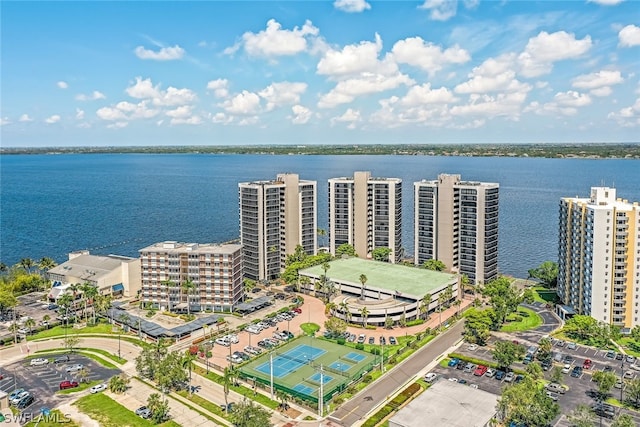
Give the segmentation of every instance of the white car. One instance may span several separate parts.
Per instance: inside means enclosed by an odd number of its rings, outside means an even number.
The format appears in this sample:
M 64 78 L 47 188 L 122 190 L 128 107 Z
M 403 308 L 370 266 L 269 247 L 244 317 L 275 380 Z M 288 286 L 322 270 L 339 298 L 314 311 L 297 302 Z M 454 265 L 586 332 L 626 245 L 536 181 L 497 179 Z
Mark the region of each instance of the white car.
M 478 345 L 476 344 L 470 344 L 467 348 L 468 351 L 475 351 L 478 347 Z
M 569 364 L 565 364 L 562 369 L 562 373 L 566 374 L 570 372 L 571 370 L 571 365 Z
M 514 380 L 515 376 L 516 375 L 512 372 L 508 372 L 505 377 L 504 380 L 506 382 L 512 382 Z
M 435 381 L 437 378 L 437 374 L 432 372 L 425 374 L 424 380 L 428 383 L 431 383 Z
M 448 381 L 457 383 L 458 381 L 458 379 L 456 378 L 450 377 L 452 378 L 448 378 Z
M 107 389 L 107 385 L 106 383 L 102 383 L 91 387 L 90 392 L 90 393 L 94 394 L 105 390 Z
M 30 366 L 40 366 L 47 365 L 49 362 L 49 360 L 44 358 L 35 358 L 30 361 Z
M 69 366 L 66 368 L 66 372 L 70 373 L 73 372 L 77 372 L 83 369 L 85 367 L 81 364 L 77 364 Z
M 491 378 L 495 376 L 496 372 L 494 369 L 489 368 L 486 372 L 485 375 L 487 377 Z

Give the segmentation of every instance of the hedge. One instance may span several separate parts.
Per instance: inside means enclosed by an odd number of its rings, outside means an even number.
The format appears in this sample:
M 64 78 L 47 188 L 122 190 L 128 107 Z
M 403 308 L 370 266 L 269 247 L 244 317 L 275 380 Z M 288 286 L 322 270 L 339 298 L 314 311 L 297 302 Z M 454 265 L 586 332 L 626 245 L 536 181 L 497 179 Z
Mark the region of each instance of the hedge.
M 366 422 L 362 424 L 362 427 L 375 427 L 392 412 L 397 409 L 414 395 L 422 390 L 422 387 L 417 383 L 413 383 L 383 407 L 371 417 Z

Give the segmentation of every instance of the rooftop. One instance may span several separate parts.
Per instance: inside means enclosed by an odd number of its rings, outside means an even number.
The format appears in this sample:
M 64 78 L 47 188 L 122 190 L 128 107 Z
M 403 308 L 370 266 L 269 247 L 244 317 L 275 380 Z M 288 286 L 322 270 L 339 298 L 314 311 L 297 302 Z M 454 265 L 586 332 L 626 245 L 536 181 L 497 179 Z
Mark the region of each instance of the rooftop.
M 336 260 L 329 262 L 330 267 L 327 271 L 327 275 L 330 279 L 344 283 L 350 283 L 360 286 L 360 275 L 364 274 L 367 278 L 366 285 L 368 289 L 376 288 L 399 292 L 420 298 L 425 294 L 439 289 L 457 280 L 457 275 L 439 272 L 413 267 L 370 260 L 355 257 Z M 323 267 L 319 265 L 300 271 L 302 274 L 317 278 L 324 274 Z
M 243 247 L 239 244 L 224 244 L 202 243 L 185 243 L 173 241 L 166 241 L 164 242 L 159 242 L 139 250 L 140 253 L 147 252 L 178 253 L 192 252 L 194 253 L 225 254 L 233 254 L 239 251 Z
M 388 421 L 390 427 L 400 426 L 407 427 L 421 427 L 425 425 L 425 420 L 429 420 L 429 425 L 453 427 L 484 427 L 495 414 L 498 396 L 482 390 L 472 388 L 468 386 L 441 379 L 402 409 Z
M 82 254 L 63 263 L 49 270 L 50 274 L 78 277 L 88 280 L 95 280 L 100 277 L 113 271 L 121 266 L 123 262 L 136 260 L 136 258 L 131 258 L 111 255 L 105 256 Z

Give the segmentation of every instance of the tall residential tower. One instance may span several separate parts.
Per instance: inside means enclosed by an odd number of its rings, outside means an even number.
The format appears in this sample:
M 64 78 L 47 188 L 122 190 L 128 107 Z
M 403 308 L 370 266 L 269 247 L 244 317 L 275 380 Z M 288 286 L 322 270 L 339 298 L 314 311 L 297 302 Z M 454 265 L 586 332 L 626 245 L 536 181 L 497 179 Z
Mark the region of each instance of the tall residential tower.
M 389 261 L 395 263 L 402 259 L 401 225 L 402 219 L 402 180 L 398 178 L 372 178 L 370 172 L 355 172 L 353 177 L 332 178 L 328 180 L 329 213 L 329 229 L 330 251 L 334 255 L 337 248 L 344 243 L 352 245 L 360 258 L 370 258 L 373 250 L 377 248 L 385 247 L 391 250 Z
M 284 267 L 286 256 L 293 253 L 297 245 L 301 245 L 306 253 L 312 255 L 317 251 L 317 220 L 316 181 L 300 180 L 298 174 L 277 174 L 276 180 L 239 183 L 240 236 L 244 255 L 244 276 L 254 280 L 269 280 L 277 278 Z
M 419 265 L 430 259 L 441 260 L 449 270 L 468 276 L 473 284 L 485 283 L 498 277 L 498 230 L 499 184 L 469 181 L 461 181 L 461 175 L 440 174 L 437 180 L 414 182 L 415 235 L 415 262 Z
M 616 189 L 607 187 L 592 187 L 590 198 L 563 198 L 560 203 L 559 227 L 558 294 L 566 306 L 560 314 L 566 314 L 572 310 L 580 314 L 589 315 L 600 321 L 620 327 L 627 332 L 635 326 L 640 324 L 639 306 L 640 286 L 640 207 L 638 203 L 630 203 L 626 200 L 616 199 Z

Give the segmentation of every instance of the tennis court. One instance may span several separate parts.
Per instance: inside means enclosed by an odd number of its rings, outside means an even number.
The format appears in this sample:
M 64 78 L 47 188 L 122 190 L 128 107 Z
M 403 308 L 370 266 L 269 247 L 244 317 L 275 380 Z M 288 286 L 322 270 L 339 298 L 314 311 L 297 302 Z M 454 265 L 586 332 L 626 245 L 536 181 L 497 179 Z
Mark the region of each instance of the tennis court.
M 338 392 L 343 390 L 353 381 L 359 378 L 372 369 L 377 361 L 374 355 L 349 347 L 313 337 L 304 336 L 285 344 L 281 347 L 274 350 L 269 354 L 265 354 L 240 368 L 240 375 L 244 378 L 254 381 L 270 388 L 272 374 L 274 388 L 300 398 L 313 402 L 318 402 L 321 383 L 325 402 Z

